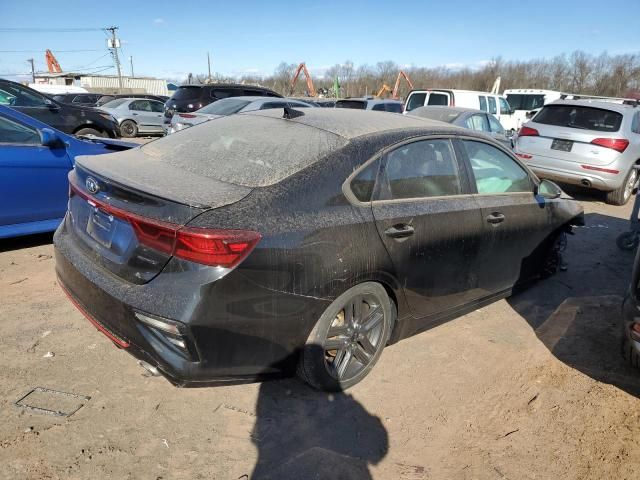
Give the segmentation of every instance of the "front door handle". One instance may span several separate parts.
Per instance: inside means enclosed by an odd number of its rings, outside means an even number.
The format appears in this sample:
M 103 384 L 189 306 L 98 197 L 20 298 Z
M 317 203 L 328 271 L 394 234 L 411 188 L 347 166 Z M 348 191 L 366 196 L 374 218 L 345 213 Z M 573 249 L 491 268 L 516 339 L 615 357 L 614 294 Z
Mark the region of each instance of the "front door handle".
M 137 116 L 139 114 L 136 113 L 132 113 L 133 116 Z
M 414 234 L 414 227 L 408 224 L 399 224 L 391 227 L 384 231 L 384 234 L 392 238 L 403 238 L 408 237 Z
M 505 219 L 505 218 L 504 214 L 498 212 L 494 212 L 492 213 L 486 217 L 486 221 L 491 224 L 497 224 L 502 223 Z

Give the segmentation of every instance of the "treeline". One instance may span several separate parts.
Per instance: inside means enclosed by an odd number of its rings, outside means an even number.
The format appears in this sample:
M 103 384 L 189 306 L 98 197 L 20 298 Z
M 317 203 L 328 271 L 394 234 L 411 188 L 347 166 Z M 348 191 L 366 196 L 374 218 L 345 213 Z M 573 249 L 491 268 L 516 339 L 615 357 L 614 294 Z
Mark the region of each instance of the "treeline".
M 579 50 L 569 54 L 562 54 L 550 59 L 537 59 L 525 61 L 507 61 L 500 58 L 495 58 L 476 68 L 416 67 L 402 68 L 393 61 L 378 62 L 375 66 L 367 65 L 356 66 L 351 60 L 336 65 L 326 70 L 322 78 L 313 78 L 315 89 L 325 89 L 333 96 L 334 78 L 338 78 L 341 97 L 372 95 L 385 84 L 392 88 L 400 69 L 408 74 L 415 88 L 447 88 L 489 91 L 497 77 L 501 77 L 501 90 L 512 88 L 535 88 L 556 90 L 566 92 L 618 97 L 636 94 L 640 91 L 640 54 L 611 55 L 605 52 L 599 55 L 591 55 Z M 215 81 L 238 81 L 263 85 L 285 95 L 290 95 L 290 83 L 298 64 L 282 62 L 269 77 L 244 76 L 238 79 L 217 77 Z M 299 78 L 294 94 L 300 96 L 306 93 L 306 83 L 303 74 Z M 399 96 L 404 97 L 410 89 L 402 79 Z M 306 65 L 313 73 L 313 65 Z

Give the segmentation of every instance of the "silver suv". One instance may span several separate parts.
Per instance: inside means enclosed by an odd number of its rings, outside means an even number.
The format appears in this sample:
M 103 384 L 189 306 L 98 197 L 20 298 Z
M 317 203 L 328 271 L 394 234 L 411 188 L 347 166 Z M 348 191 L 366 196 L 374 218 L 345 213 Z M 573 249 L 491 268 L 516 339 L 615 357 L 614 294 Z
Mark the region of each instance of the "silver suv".
M 630 198 L 638 173 L 632 166 L 640 163 L 640 108 L 633 106 L 600 101 L 578 100 L 562 100 L 545 105 L 532 120 L 523 125 L 519 132 L 515 147 L 516 154 L 540 177 L 594 189 L 606 192 L 606 202 L 615 205 L 625 205 Z

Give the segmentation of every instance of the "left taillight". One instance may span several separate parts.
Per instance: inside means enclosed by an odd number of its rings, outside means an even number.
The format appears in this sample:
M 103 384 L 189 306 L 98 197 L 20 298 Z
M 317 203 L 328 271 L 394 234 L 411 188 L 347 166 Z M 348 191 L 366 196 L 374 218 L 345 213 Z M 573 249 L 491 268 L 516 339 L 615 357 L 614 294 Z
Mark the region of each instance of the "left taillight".
M 235 230 L 187 227 L 180 225 L 151 219 L 134 214 L 113 206 L 89 196 L 70 183 L 70 195 L 77 194 L 86 200 L 92 205 L 109 214 L 126 221 L 131 225 L 138 241 L 144 246 L 169 255 L 205 265 L 232 268 L 236 266 L 249 255 L 261 239 L 260 232 L 245 230 Z
M 615 150 L 621 153 L 625 151 L 629 144 L 629 140 L 625 139 L 615 138 L 597 138 L 593 140 L 592 139 L 591 144 L 592 144 Z

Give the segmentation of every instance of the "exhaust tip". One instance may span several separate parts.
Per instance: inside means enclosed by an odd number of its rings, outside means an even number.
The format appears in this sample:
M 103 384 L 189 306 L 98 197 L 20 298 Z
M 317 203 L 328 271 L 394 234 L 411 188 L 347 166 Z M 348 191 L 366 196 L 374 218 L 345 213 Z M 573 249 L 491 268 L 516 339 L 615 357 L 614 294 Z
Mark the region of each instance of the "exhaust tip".
M 587 187 L 591 187 L 591 184 L 590 180 L 586 179 L 582 179 L 580 183 L 581 183 L 582 186 Z
M 161 376 L 161 375 L 157 368 L 144 361 L 140 360 L 136 363 L 140 366 L 146 371 L 148 375 L 146 376 Z

